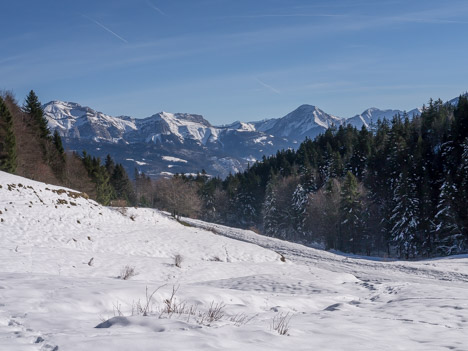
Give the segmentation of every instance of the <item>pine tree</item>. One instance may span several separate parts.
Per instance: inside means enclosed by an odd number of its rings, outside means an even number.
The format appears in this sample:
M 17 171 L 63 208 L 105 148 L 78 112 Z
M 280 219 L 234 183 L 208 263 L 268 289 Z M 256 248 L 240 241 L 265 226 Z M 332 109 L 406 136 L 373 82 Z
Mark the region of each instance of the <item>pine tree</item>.
M 276 237 L 278 233 L 278 223 L 277 198 L 277 179 L 275 175 L 272 175 L 267 185 L 265 198 L 262 209 L 263 219 L 263 226 L 265 234 L 272 237 Z
M 115 167 L 115 163 L 111 157 L 110 154 L 107 154 L 105 162 L 105 167 L 109 175 L 111 175 L 114 173 Z M 135 168 L 135 173 L 137 176 L 137 171 Z
M 62 140 L 57 130 L 55 130 L 53 136 L 53 142 L 56 149 L 61 156 L 63 156 L 65 151 L 63 147 Z
M 416 193 L 416 184 L 408 177 L 405 174 L 401 173 L 396 184 L 393 201 L 396 205 L 393 209 L 390 221 L 393 225 L 391 231 L 391 240 L 392 242 L 400 252 L 400 256 L 403 255 L 407 258 L 418 254 L 417 238 L 419 223 L 418 210 L 419 212 L 419 200 Z
M 341 245 L 340 249 L 346 251 L 350 250 L 355 254 L 360 249 L 362 234 L 364 228 L 363 211 L 363 206 L 360 193 L 358 187 L 357 179 L 352 173 L 348 171 L 343 184 L 341 194 L 340 208 L 341 226 Z
M 10 173 L 14 173 L 16 169 L 17 162 L 16 149 L 16 140 L 13 128 L 13 119 L 11 114 L 2 97 L 0 97 L 0 169 Z
M 32 89 L 26 98 L 23 108 L 23 111 L 30 115 L 32 119 L 38 126 L 39 132 L 40 137 L 46 139 L 50 139 L 50 132 L 47 121 L 44 115 L 42 107 L 37 96 Z
M 302 173 L 300 177 L 300 181 L 293 193 L 292 200 L 292 206 L 293 223 L 295 231 L 302 237 L 306 236 L 307 237 L 311 235 L 311 228 L 308 228 L 307 223 L 307 211 L 309 204 L 309 198 L 312 193 L 317 191 L 316 178 L 313 170 L 309 168 L 305 168 Z
M 449 174 L 441 187 L 440 192 L 439 201 L 437 207 L 437 212 L 433 229 L 435 233 L 436 243 L 435 241 L 437 254 L 444 255 L 448 255 L 460 253 L 466 248 L 466 242 L 462 231 L 454 204 L 455 200 L 456 200 L 457 190 Z
M 117 164 L 114 168 L 114 170 L 110 178 L 110 183 L 114 189 L 116 198 L 126 200 L 130 204 L 135 204 L 135 196 L 132 184 L 122 164 Z M 107 166 L 107 159 L 106 164 Z

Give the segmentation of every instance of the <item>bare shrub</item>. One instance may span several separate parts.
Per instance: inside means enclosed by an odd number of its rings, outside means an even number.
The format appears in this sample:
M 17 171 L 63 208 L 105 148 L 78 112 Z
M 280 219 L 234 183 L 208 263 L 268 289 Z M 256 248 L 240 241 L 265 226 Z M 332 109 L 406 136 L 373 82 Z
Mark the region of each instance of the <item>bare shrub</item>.
M 139 303 L 138 303 L 140 311 L 143 316 L 149 316 L 147 315 L 151 313 L 152 300 L 155 293 L 161 288 L 166 285 L 164 285 L 157 288 L 150 294 L 148 294 L 148 287 L 146 286 L 146 295 L 145 303 L 146 304 L 142 305 Z
M 224 309 L 226 305 L 223 303 L 216 303 L 215 305 L 214 301 L 213 301 L 210 306 L 206 314 L 207 314 L 207 321 L 210 323 L 214 321 L 218 321 L 224 317 Z
M 174 257 L 174 265 L 179 268 L 181 268 L 182 263 L 183 259 L 183 258 L 180 254 L 176 254 Z
M 235 326 L 240 326 L 248 324 L 248 323 L 256 317 L 256 315 L 250 316 L 247 315 L 243 313 L 239 313 L 229 318 L 229 321 L 233 322 Z
M 131 316 L 147 316 L 159 314 L 159 318 L 171 318 L 174 316 L 186 319 L 187 323 L 193 318 L 196 323 L 202 325 L 210 326 L 211 323 L 222 320 L 228 320 L 238 327 L 249 323 L 255 316 L 249 316 L 242 313 L 229 317 L 225 317 L 225 303 L 218 303 L 212 302 L 207 310 L 200 310 L 198 305 L 188 304 L 184 301 L 177 301 L 176 295 L 179 288 L 173 285 L 171 295 L 167 298 L 163 300 L 163 306 L 158 306 L 154 298 L 155 293 L 166 285 L 161 285 L 150 293 L 147 286 L 144 301 L 139 300 L 132 303 L 131 310 Z M 125 316 L 121 308 L 121 304 L 118 302 L 113 304 L 113 311 L 114 317 L 119 316 Z M 108 319 L 100 317 L 103 322 Z M 273 324 L 276 326 L 276 319 Z
M 272 330 L 276 331 L 279 335 L 288 335 L 289 328 L 289 324 L 292 317 L 291 315 L 290 317 L 289 312 L 286 314 L 280 313 L 275 316 L 272 321 L 270 326 Z
M 132 266 L 126 265 L 126 266 L 122 268 L 118 277 L 120 279 L 127 280 L 135 276 L 139 274 L 136 271 L 134 266 Z
M 154 187 L 156 195 L 156 207 L 166 210 L 171 213 L 173 217 L 180 219 L 181 216 L 196 218 L 200 212 L 202 205 L 198 191 L 198 186 L 193 182 L 186 181 L 180 177 L 175 177 L 168 179 L 162 178 L 157 180 L 154 184 Z
M 161 312 L 161 316 L 163 314 L 173 315 L 171 314 L 176 313 L 180 314 L 181 306 L 182 308 L 181 304 L 177 304 L 175 296 L 179 288 L 179 286 L 175 287 L 176 286 L 173 286 L 171 296 L 163 301 L 164 303 L 164 307 Z

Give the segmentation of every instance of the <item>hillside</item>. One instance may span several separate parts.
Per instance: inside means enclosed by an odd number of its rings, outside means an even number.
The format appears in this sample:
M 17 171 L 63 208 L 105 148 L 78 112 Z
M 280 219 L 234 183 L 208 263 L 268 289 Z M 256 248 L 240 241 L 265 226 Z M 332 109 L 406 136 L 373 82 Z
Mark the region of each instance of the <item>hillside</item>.
M 340 255 L 260 236 L 252 232 L 187 219 L 184 226 L 159 211 L 147 209 L 116 209 L 103 207 L 80 193 L 0 172 L 0 350 L 147 350 L 156 347 L 166 350 L 241 350 L 308 350 L 312 349 L 341 350 L 410 349 L 415 350 L 464 350 L 468 325 L 468 257 L 411 262 L 384 262 Z M 270 328 L 274 318 L 287 314 L 290 318 L 288 336 L 282 336 Z M 186 307 L 179 313 L 164 313 L 164 300 L 170 298 L 173 288 L 177 289 L 173 306 Z M 153 292 L 157 287 L 146 316 L 138 312 L 138 303 L 145 305 L 145 291 Z M 134 267 L 138 274 L 127 280 L 117 278 L 125 266 Z M 218 318 L 209 321 L 205 314 L 211 307 L 220 307 Z M 174 255 L 182 255 L 181 269 L 175 266 Z M 189 316 L 190 307 L 198 311 Z

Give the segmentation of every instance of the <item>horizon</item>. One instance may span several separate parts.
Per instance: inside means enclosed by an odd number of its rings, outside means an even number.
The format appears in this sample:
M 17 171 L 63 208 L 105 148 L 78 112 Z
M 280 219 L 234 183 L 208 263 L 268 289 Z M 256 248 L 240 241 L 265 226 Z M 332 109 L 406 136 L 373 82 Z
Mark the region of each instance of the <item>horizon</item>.
M 127 0 L 92 2 L 88 0 L 78 3 L 66 1 L 51 5 L 28 0 L 4 4 L 0 24 L 3 30 L 0 74 L 3 79 L 0 89 L 11 90 L 21 103 L 30 89 L 34 90 L 43 104 L 53 100 L 72 101 L 112 116 L 127 115 L 137 118 L 153 115 L 157 111 L 183 112 L 202 115 L 214 125 L 230 124 L 234 121 L 256 121 L 284 116 L 302 104 L 311 104 L 332 115 L 348 118 L 361 113 L 369 108 L 410 110 L 422 106 L 431 98 L 447 101 L 467 91 L 468 69 L 464 63 L 467 51 L 463 43 L 467 24 L 468 3 L 458 0 L 444 2 L 415 0 L 410 3 L 397 0 L 376 3 L 366 0 L 350 4 L 343 0 L 335 1 L 276 0 L 259 2 L 215 0 L 169 2 L 144 0 L 132 1 Z

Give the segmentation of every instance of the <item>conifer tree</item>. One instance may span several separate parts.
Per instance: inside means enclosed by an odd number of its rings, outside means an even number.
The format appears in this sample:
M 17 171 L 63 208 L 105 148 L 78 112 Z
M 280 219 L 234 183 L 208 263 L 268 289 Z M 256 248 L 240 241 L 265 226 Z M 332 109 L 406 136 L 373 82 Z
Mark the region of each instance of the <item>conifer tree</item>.
M 133 186 L 122 164 L 117 164 L 114 168 L 114 170 L 110 178 L 110 182 L 114 189 L 116 198 L 125 200 L 131 204 L 135 203 L 135 195 L 133 190 Z M 107 166 L 107 159 L 106 164 Z
M 441 187 L 438 205 L 437 206 L 437 213 L 435 217 L 434 229 L 436 240 L 436 249 L 438 254 L 444 255 L 448 255 L 460 253 L 465 249 L 466 245 L 465 239 L 461 228 L 455 207 L 455 203 L 457 190 L 452 181 L 450 174 L 448 174 L 446 179 Z
M 262 211 L 263 217 L 263 226 L 265 234 L 272 237 L 276 237 L 278 233 L 278 220 L 279 220 L 277 208 L 277 179 L 275 175 L 272 175 L 267 185 L 265 199 L 263 205 Z
M 115 163 L 111 157 L 110 154 L 107 154 L 105 162 L 105 167 L 109 175 L 111 175 L 114 173 L 115 167 Z M 137 172 L 136 168 L 135 171 L 135 172 Z
M 394 199 L 395 206 L 392 212 L 392 216 L 390 219 L 390 223 L 392 223 L 391 236 L 392 243 L 398 248 L 400 255 L 406 258 L 417 255 L 418 253 L 417 236 L 419 224 L 418 210 L 419 204 L 419 200 L 416 193 L 416 184 L 407 176 L 403 173 L 401 173 L 398 179 L 394 192 Z
M 355 254 L 361 245 L 361 238 L 364 227 L 363 222 L 363 206 L 360 193 L 358 187 L 357 179 L 352 173 L 348 171 L 343 184 L 341 192 L 340 210 L 341 224 L 341 245 L 340 249 L 346 251 L 350 250 Z
M 13 128 L 13 119 L 11 114 L 2 97 L 0 97 L 0 169 L 10 173 L 14 173 L 16 169 L 17 162 L 16 149 L 16 140 Z
M 32 89 L 26 98 L 23 108 L 23 111 L 30 115 L 33 121 L 37 124 L 41 138 L 50 139 L 50 132 L 47 121 L 44 115 L 42 107 L 37 96 Z
M 55 147 L 59 154 L 63 157 L 63 155 L 65 151 L 63 145 L 62 140 L 57 130 L 55 130 L 53 136 L 53 142 Z

